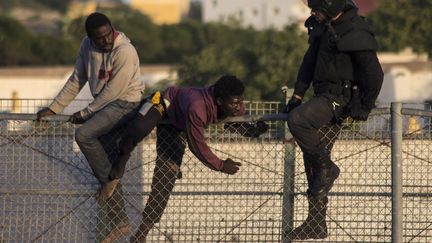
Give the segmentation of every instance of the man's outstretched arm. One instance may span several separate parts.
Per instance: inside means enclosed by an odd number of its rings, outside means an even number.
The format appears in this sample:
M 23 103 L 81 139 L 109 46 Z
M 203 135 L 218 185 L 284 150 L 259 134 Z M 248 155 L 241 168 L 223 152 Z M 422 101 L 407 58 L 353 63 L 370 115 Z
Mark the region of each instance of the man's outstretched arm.
M 205 141 L 204 132 L 205 128 L 204 127 L 205 125 L 201 118 L 200 119 L 196 113 L 190 113 L 186 127 L 186 136 L 188 143 L 189 148 L 194 155 L 205 165 L 210 168 L 217 171 L 228 174 L 236 174 L 240 167 L 242 163 L 236 162 L 231 159 L 222 160 L 215 155 L 210 149 Z

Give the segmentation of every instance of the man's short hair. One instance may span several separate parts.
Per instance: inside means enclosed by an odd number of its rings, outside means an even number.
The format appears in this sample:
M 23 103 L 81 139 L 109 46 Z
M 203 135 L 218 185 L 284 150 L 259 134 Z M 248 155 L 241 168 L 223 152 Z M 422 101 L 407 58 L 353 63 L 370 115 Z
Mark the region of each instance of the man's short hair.
M 94 12 L 88 16 L 85 22 L 85 28 L 88 36 L 91 37 L 92 35 L 92 31 L 93 31 L 104 25 L 109 24 L 111 27 L 111 23 L 109 19 L 106 15 L 103 14 L 98 12 Z
M 226 98 L 234 96 L 239 96 L 244 94 L 245 87 L 244 86 L 243 82 L 235 76 L 231 75 L 225 75 L 221 77 L 220 77 L 214 85 L 214 94 L 215 98 Z

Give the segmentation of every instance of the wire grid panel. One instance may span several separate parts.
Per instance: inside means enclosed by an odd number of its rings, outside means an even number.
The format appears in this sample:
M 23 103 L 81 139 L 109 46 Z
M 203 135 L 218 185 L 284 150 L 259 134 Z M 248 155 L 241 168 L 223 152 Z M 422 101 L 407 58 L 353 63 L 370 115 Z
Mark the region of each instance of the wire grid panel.
M 56 121 L 44 122 L 37 122 L 21 120 L 3 120 L 0 127 L 1 131 L 0 142 L 2 169 L 0 173 L 1 192 L 0 207 L 1 228 L 0 242 L 90 242 L 99 241 L 104 238 L 112 227 L 113 220 L 106 213 L 106 203 L 99 204 L 95 199 L 95 195 L 100 186 L 74 140 L 74 126 L 68 123 Z M 243 164 L 241 171 L 234 177 L 215 172 L 204 166 L 187 149 L 183 159 L 182 171 L 183 178 L 178 180 L 166 210 L 161 219 L 147 237 L 147 242 L 278 242 L 280 238 L 281 199 L 282 175 L 279 161 L 283 160 L 281 151 L 282 143 L 269 132 L 260 139 L 244 138 L 236 133 L 226 132 L 222 125 L 215 125 L 206 130 L 210 148 L 221 158 L 230 158 Z M 149 197 L 156 157 L 155 134 L 152 134 L 138 146 L 128 164 L 122 181 L 126 211 L 134 232 L 142 221 L 141 213 Z M 271 124 L 270 129 L 273 133 L 277 130 L 275 124 Z M 126 236 L 118 242 L 127 241 Z M 171 140 L 168 133 L 167 140 Z
M 35 113 L 42 108 L 47 106 L 52 103 L 52 99 L 6 99 L 0 98 L 0 112 L 26 113 Z M 276 112 L 280 110 L 280 102 L 269 102 L 249 101 L 245 101 L 246 110 L 248 115 L 265 114 L 272 113 Z M 90 100 L 74 100 L 61 112 L 64 114 L 71 114 L 84 108 L 92 101 Z
M 106 214 L 106 205 L 97 203 L 94 197 L 99 185 L 86 161 L 73 139 L 74 127 L 66 123 L 53 121 L 42 123 L 21 120 L 11 121 L 2 120 L 0 124 L 0 153 L 2 164 L 0 172 L 0 242 L 92 242 L 101 240 L 112 226 L 112 220 Z M 258 138 L 245 138 L 234 132 L 228 132 L 222 125 L 212 126 L 207 130 L 207 140 L 212 150 L 222 158 L 230 158 L 243 164 L 239 173 L 231 177 L 206 168 L 186 149 L 181 168 L 182 178 L 178 179 L 164 213 L 147 238 L 147 242 L 280 242 L 282 233 L 282 202 L 284 175 L 283 162 L 286 158 L 286 142 L 280 132 L 280 124 L 271 122 L 269 132 Z M 342 130 L 333 148 L 332 158 L 342 170 L 330 194 L 327 220 L 329 228 L 329 237 L 320 242 L 391 242 L 391 186 L 390 115 L 375 115 L 365 123 L 347 121 L 341 126 Z M 406 117 L 403 151 L 404 191 L 404 242 L 431 242 L 430 183 L 430 118 L 414 117 L 418 123 L 412 123 L 412 117 Z M 141 214 L 149 197 L 156 158 L 156 137 L 154 132 L 138 146 L 128 163 L 122 182 L 127 216 L 132 225 L 132 234 L 136 231 L 143 218 Z M 299 226 L 307 216 L 306 183 L 301 152 L 297 147 L 295 153 L 294 191 L 288 192 L 294 196 L 293 226 Z M 127 236 L 117 242 L 127 242 Z
M 0 112 L 26 113 L 35 113 L 39 110 L 47 106 L 52 103 L 52 99 L 0 99 Z M 71 114 L 84 108 L 88 105 L 91 100 L 74 100 L 63 110 L 63 114 Z
M 73 149 L 73 127 L 59 122 L 35 125 L 32 121 L 2 121 L 0 142 L 2 169 L 0 174 L 1 182 L 1 201 L 2 211 L 1 216 L 2 232 L 0 240 L 4 242 L 61 241 L 65 240 L 78 241 L 86 234 L 85 228 L 92 222 L 85 218 L 85 214 L 79 215 L 75 209 L 79 205 L 88 204 L 97 182 L 93 179 L 91 171 L 85 164 L 79 151 Z M 70 229 L 63 232 L 62 228 Z
M 99 185 L 87 163 L 73 139 L 74 126 L 61 122 L 35 123 L 31 121 L 2 121 L 0 141 L 2 168 L 0 175 L 1 190 L 0 209 L 1 226 L 0 242 L 88 242 L 101 240 L 109 229 L 112 220 L 106 217 L 101 209 L 105 205 L 96 203 L 95 194 Z M 184 177 L 178 181 L 167 208 L 161 220 L 147 238 L 148 242 L 213 242 L 217 240 L 224 242 L 278 242 L 281 216 L 280 193 L 282 182 L 280 163 L 283 154 L 280 153 L 281 143 L 273 139 L 237 139 L 237 135 L 230 135 L 218 141 L 210 140 L 210 147 L 222 158 L 228 157 L 243 163 L 241 171 L 234 177 L 215 172 L 202 165 L 188 150 L 184 156 L 182 169 Z M 129 162 L 123 180 L 124 195 L 128 217 L 135 231 L 141 221 L 141 214 L 148 197 L 156 154 L 154 136 L 149 136 L 139 147 Z
M 432 196 L 432 164 L 431 117 L 413 116 L 403 115 L 404 125 L 402 152 L 403 194 L 403 234 L 405 242 L 432 242 L 432 208 L 431 204 Z M 411 104 L 403 106 L 405 107 L 414 106 Z
M 241 138 L 234 134 L 226 134 L 227 136 L 212 137 L 208 141 L 212 150 L 221 158 L 230 158 L 243 164 L 240 172 L 233 176 L 225 175 L 219 172 L 209 170 L 188 151 L 185 153 L 181 167 L 182 178 L 178 180 L 162 219 L 154 230 L 152 230 L 147 238 L 148 242 L 279 242 L 280 235 L 281 202 L 280 197 L 283 179 L 282 169 L 279 161 L 283 160 L 282 145 L 279 141 L 272 139 L 247 139 Z M 224 129 L 219 127 L 212 127 L 211 130 Z

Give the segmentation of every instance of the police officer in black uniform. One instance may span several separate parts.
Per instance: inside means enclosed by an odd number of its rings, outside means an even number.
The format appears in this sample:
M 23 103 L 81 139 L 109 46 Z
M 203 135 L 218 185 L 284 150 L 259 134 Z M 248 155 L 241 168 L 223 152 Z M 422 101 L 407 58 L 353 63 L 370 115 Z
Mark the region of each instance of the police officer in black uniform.
M 370 25 L 361 17 L 357 13 L 357 8 L 352 0 L 308 0 L 308 5 L 311 9 L 311 16 L 305 22 L 309 35 L 309 46 L 299 70 L 293 96 L 287 104 L 288 124 L 290 131 L 303 152 L 304 163 L 308 184 L 307 192 L 309 205 L 308 217 L 303 224 L 291 231 L 287 231 L 284 236 L 290 240 L 320 239 L 328 237 L 326 217 L 328 194 L 340 172 L 339 168 L 331 159 L 331 150 L 340 130 L 340 122 L 346 117 L 350 116 L 355 120 L 365 121 L 374 105 L 381 88 L 383 80 L 383 72 L 376 54 L 378 46 Z M 302 99 L 311 83 L 314 90 L 314 96 L 303 104 Z

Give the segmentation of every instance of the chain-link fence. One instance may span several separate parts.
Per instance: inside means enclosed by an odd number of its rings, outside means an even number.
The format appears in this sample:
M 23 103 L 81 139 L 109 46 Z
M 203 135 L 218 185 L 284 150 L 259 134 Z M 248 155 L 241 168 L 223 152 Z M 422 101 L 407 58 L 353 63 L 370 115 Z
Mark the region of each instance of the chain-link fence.
M 139 144 L 128 163 L 123 177 L 113 196 L 105 202 L 98 202 L 95 197 L 100 186 L 87 162 L 74 140 L 74 125 L 67 122 L 67 116 L 56 116 L 41 122 L 34 122 L 35 115 L 23 114 L 0 114 L 0 242 L 92 242 L 102 240 L 112 228 L 129 222 L 131 233 L 116 242 L 126 242 L 138 230 L 144 231 L 142 223 L 154 224 L 147 238 L 147 242 L 284 242 L 283 233 L 301 224 L 308 217 L 307 182 L 304 170 L 302 153 L 286 130 L 285 115 L 276 115 L 279 103 L 247 103 L 248 115 L 231 121 L 246 121 L 265 120 L 270 126 L 269 131 L 258 138 L 246 138 L 220 124 L 210 126 L 206 132 L 206 139 L 211 149 L 221 158 L 229 158 L 242 163 L 240 171 L 232 177 L 206 168 L 186 147 L 182 160 L 178 158 L 185 146 L 183 135 L 160 126 Z M 378 109 L 365 123 L 347 121 L 341 125 L 341 131 L 332 151 L 332 158 L 342 171 L 329 196 L 327 219 L 329 236 L 320 242 L 399 242 L 394 235 L 401 234 L 404 242 L 432 242 L 431 175 L 432 165 L 430 112 L 404 109 L 399 113 L 403 126 L 399 129 L 403 137 L 399 151 L 392 150 L 392 116 L 389 108 Z M 399 202 L 395 188 L 396 178 L 392 178 L 392 159 L 397 152 L 401 152 L 402 189 Z M 116 143 L 123 131 L 119 132 L 108 138 L 109 144 Z M 180 160 L 182 164 L 177 168 L 173 162 Z M 403 218 L 395 217 L 399 211 Z M 108 146 L 107 151 L 117 151 Z M 401 224 L 399 231 L 394 231 Z

